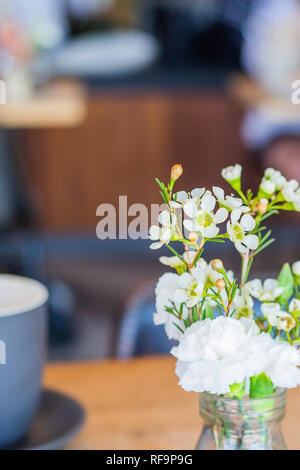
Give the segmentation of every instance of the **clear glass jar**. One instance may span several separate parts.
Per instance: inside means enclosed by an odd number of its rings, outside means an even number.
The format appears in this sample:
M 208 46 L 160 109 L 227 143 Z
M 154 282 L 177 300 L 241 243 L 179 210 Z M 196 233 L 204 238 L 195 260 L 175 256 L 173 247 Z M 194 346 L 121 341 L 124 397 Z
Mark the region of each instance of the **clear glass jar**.
M 286 450 L 286 445 L 281 430 L 281 422 L 285 414 L 286 400 L 286 389 L 277 389 L 275 393 L 267 398 L 259 399 L 237 399 L 214 395 L 205 392 L 200 394 L 200 413 L 206 422 L 196 448 L 198 450 Z

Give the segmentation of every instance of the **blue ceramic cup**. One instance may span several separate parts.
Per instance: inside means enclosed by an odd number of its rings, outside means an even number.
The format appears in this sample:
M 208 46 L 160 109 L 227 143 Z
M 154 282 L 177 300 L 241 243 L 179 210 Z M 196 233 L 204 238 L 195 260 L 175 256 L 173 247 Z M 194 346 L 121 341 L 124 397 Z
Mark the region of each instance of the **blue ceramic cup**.
M 10 275 L 0 275 L 0 448 L 5 449 L 20 441 L 26 433 L 38 407 L 41 394 L 41 384 L 43 369 L 45 363 L 47 346 L 47 318 L 46 305 L 48 297 L 48 290 L 40 283 L 31 279 Z

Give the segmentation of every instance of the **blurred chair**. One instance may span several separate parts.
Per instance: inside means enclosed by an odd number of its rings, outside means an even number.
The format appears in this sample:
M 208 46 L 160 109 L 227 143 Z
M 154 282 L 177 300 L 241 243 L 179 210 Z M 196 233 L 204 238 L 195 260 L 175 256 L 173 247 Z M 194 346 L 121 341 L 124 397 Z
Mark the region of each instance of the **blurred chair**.
M 155 311 L 155 300 L 154 295 L 155 281 L 145 283 L 136 288 L 125 302 L 121 314 L 121 322 L 116 337 L 115 344 L 116 356 L 121 359 L 127 359 L 135 356 L 161 354 L 165 354 L 169 353 L 171 348 L 175 343 L 167 338 L 165 331 L 163 326 L 155 326 L 153 322 L 153 314 Z

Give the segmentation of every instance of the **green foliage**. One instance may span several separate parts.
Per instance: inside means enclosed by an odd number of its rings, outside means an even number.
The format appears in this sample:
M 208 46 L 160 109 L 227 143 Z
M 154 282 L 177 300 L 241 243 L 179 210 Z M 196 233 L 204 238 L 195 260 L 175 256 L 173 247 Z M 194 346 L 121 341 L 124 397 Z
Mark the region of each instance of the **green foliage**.
M 250 380 L 250 398 L 264 398 L 273 394 L 274 392 L 274 387 L 272 381 L 264 372 L 256 376 L 251 377 Z
M 230 386 L 230 392 L 228 395 L 234 398 L 240 399 L 244 396 L 245 392 L 245 383 L 243 382 L 239 383 L 235 383 Z
M 289 263 L 285 263 L 282 268 L 280 273 L 278 277 L 278 280 L 279 286 L 284 288 L 284 292 L 280 295 L 279 299 L 279 303 L 282 305 L 287 305 L 288 301 L 291 297 L 293 295 L 294 285 L 294 281 L 291 269 Z

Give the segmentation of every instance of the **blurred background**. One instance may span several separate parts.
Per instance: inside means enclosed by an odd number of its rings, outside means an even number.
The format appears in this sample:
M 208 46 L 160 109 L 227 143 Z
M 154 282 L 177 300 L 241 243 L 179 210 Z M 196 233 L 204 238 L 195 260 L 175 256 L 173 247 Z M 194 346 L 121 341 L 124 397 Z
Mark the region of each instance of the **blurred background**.
M 100 240 L 96 238 L 97 208 L 101 203 L 112 203 L 118 209 L 118 195 L 128 195 L 128 204 L 143 203 L 148 207 L 161 201 L 153 178 L 168 179 L 170 167 L 175 163 L 183 164 L 184 176 L 177 189 L 217 185 L 226 186 L 219 175 L 223 167 L 238 162 L 242 164 L 247 187 L 256 188 L 265 168 L 271 166 L 282 171 L 289 178 L 300 179 L 300 107 L 291 102 L 292 82 L 300 78 L 300 2 L 295 0 L 72 0 L 0 0 L 0 77 L 6 84 L 6 105 L 0 105 L 0 265 L 2 272 L 17 273 L 42 280 L 50 288 L 49 339 L 49 360 L 122 357 L 169 350 L 164 336 L 151 326 L 154 308 L 152 292 L 156 277 L 165 270 L 157 260 L 164 252 L 150 252 L 148 240 Z M 300 259 L 300 224 L 297 216 L 276 217 L 271 224 L 277 240 L 256 262 L 253 273 L 262 276 L 276 276 L 283 262 Z M 238 272 L 239 259 L 229 246 L 222 246 L 222 255 L 227 266 Z M 219 246 L 209 248 L 207 259 L 215 257 Z

